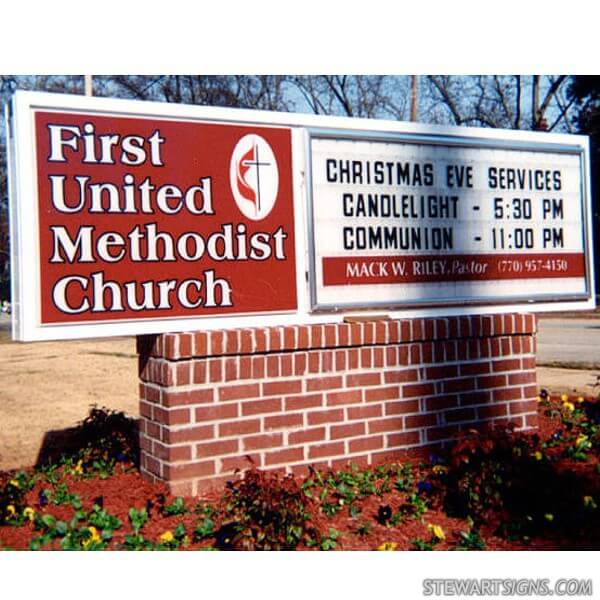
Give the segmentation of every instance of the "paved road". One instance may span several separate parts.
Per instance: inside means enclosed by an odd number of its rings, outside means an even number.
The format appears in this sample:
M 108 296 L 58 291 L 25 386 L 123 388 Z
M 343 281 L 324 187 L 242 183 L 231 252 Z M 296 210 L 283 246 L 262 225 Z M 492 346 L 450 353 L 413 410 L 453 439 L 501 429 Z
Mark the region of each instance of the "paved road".
M 538 363 L 542 364 L 549 363 L 582 363 L 595 368 L 600 368 L 600 317 L 594 318 L 568 318 L 546 317 L 541 315 L 539 321 L 538 344 Z M 10 316 L 0 313 L 0 330 L 5 336 L 10 334 Z
M 600 318 L 567 318 L 569 319 L 547 318 L 541 317 L 538 326 L 538 363 L 581 363 L 593 365 L 600 365 Z
M 600 370 L 600 315 L 595 318 L 563 318 L 540 315 L 538 323 L 538 351 L 537 360 L 539 365 L 556 365 L 569 366 L 578 368 L 585 367 L 596 370 Z M 0 312 L 0 339 L 10 338 L 10 316 Z

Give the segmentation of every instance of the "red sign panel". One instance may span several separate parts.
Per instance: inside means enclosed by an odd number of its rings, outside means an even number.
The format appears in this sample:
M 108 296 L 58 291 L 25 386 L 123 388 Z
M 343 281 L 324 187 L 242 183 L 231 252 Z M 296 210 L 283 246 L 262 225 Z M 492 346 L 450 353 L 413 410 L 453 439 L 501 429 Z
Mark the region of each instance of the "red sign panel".
M 146 119 L 38 111 L 35 116 L 36 155 L 38 180 L 41 311 L 41 324 L 176 317 L 192 317 L 296 311 L 297 305 L 291 146 L 291 129 L 186 121 Z

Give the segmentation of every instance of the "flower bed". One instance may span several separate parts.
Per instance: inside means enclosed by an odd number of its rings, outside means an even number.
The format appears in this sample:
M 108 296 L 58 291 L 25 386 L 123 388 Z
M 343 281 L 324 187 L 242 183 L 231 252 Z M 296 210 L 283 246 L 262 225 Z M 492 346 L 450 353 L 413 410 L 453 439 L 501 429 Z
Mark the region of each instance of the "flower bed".
M 0 474 L 0 549 L 131 550 L 177 550 L 277 549 L 320 550 L 455 550 L 600 548 L 600 403 L 583 397 L 553 396 L 543 391 L 539 397 L 540 433 L 525 434 L 506 429 L 465 433 L 445 455 L 367 468 L 350 467 L 340 471 L 312 471 L 304 478 L 251 470 L 219 492 L 196 499 L 172 497 L 163 485 L 148 483 L 138 473 L 135 427 L 122 414 L 95 409 L 82 424 L 79 449 L 34 469 Z

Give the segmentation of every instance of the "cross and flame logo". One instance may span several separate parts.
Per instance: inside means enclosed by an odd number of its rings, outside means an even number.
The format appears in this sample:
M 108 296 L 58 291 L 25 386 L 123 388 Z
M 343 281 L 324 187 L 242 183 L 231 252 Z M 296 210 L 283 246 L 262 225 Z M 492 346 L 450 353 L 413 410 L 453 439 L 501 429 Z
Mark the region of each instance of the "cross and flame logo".
M 236 145 L 232 154 L 230 166 L 230 184 L 234 198 L 239 209 L 246 217 L 252 220 L 262 220 L 270 213 L 274 206 L 277 198 L 279 183 L 279 177 L 277 163 L 273 152 L 267 141 L 257 134 L 250 134 L 241 138 Z

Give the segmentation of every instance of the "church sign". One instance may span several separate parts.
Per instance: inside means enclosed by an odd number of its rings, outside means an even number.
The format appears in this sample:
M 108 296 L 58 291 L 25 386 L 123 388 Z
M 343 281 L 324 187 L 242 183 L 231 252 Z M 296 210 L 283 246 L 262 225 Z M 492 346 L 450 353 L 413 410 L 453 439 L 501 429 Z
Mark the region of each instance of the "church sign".
M 322 322 L 338 312 L 361 311 L 377 314 L 427 315 L 527 309 L 534 302 L 537 311 L 588 308 L 594 305 L 587 139 L 581 136 L 433 127 L 421 125 L 17 92 L 8 111 L 14 338 L 24 340 L 154 333 L 191 329 Z
M 102 324 L 113 323 L 113 332 L 131 333 L 131 324 L 140 321 L 152 332 L 157 322 L 189 318 L 295 312 L 297 305 L 291 141 L 290 128 L 127 114 L 31 107 L 29 113 L 16 119 L 17 127 L 30 128 L 33 152 L 24 144 L 17 144 L 18 169 L 15 210 L 20 228 L 17 239 L 22 248 L 15 262 L 21 299 L 16 313 L 22 315 L 23 337 L 35 335 L 29 324 L 51 336 L 62 329 L 88 326 L 87 331 L 102 333 Z M 31 169 L 33 177 L 26 187 L 23 168 Z M 17 129 L 17 143 L 27 134 Z

